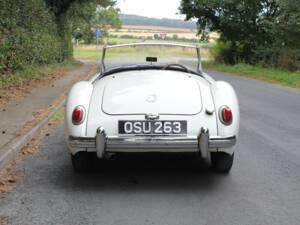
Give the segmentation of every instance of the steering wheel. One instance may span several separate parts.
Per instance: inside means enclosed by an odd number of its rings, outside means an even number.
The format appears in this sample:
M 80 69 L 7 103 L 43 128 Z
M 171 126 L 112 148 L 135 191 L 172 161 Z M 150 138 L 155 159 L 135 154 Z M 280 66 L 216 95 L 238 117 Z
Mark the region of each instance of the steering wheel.
M 173 63 L 175 64 L 169 64 L 163 67 L 163 70 L 165 70 L 171 67 L 178 67 L 183 69 L 187 72 L 190 73 L 190 70 L 186 67 L 180 64 L 179 64 Z

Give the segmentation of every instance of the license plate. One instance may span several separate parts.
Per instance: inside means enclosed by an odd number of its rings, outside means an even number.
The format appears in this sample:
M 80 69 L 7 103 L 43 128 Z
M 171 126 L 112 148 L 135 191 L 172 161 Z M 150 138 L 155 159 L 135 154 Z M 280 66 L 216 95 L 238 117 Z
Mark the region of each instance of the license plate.
M 143 135 L 186 135 L 187 133 L 187 121 L 119 121 L 119 134 Z

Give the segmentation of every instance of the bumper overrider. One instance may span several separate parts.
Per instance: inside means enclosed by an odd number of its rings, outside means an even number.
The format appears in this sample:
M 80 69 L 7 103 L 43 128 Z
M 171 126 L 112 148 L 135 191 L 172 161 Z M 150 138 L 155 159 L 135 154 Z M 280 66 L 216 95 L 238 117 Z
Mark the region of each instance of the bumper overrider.
M 236 136 L 222 137 L 209 135 L 209 130 L 205 128 L 202 128 L 200 134 L 196 137 L 178 137 L 173 136 L 159 137 L 154 136 L 148 137 L 142 136 L 138 136 L 110 137 L 107 136 L 104 129 L 101 126 L 97 131 L 96 138 L 85 138 L 69 137 L 69 145 L 71 149 L 78 149 L 79 151 L 86 150 L 92 151 L 95 150 L 99 158 L 105 157 L 105 153 L 130 152 L 196 152 L 200 152 L 203 157 L 207 156 L 209 151 L 214 151 L 220 148 L 229 148 L 233 147 L 236 143 Z

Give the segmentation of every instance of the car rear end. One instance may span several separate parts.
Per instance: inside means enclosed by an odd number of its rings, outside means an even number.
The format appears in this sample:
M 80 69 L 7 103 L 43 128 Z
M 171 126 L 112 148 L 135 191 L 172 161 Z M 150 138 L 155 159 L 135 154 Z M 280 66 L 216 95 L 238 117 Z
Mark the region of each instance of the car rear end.
M 201 70 L 200 47 L 187 46 L 152 44 L 139 44 L 111 46 L 103 48 L 102 75 L 94 82 L 80 82 L 73 87 L 68 97 L 65 117 L 67 142 L 72 155 L 73 165 L 82 166 L 80 154 L 86 157 L 85 153 L 96 153 L 97 157 L 102 159 L 112 154 L 134 152 L 162 152 L 166 153 L 179 152 L 194 152 L 211 161 L 215 161 L 228 171 L 231 167 L 235 143 L 238 135 L 239 125 L 239 109 L 236 95 L 232 87 L 227 82 L 216 82 Z M 119 55 L 119 47 L 124 48 L 122 52 L 128 57 L 128 53 L 151 54 L 151 62 L 147 56 L 145 65 L 144 57 L 140 58 L 142 64 L 136 64 L 135 58 L 125 58 L 111 60 L 110 65 L 105 63 L 106 49 L 116 50 Z M 224 153 L 228 159 L 225 167 L 222 166 L 224 157 L 216 153 Z M 105 72 L 109 66 L 122 63 L 126 65 L 120 65 Z M 169 51 L 169 47 L 176 47 L 176 50 Z M 188 69 L 193 66 L 197 70 Z M 178 56 L 179 51 L 184 54 Z M 139 47 L 147 47 L 143 50 Z
M 134 152 L 200 152 L 202 157 L 207 158 L 209 151 L 213 151 L 222 145 L 230 147 L 235 141 L 234 136 L 218 137 L 217 112 L 209 83 L 204 79 L 194 75 L 171 71 L 160 71 L 150 70 L 144 71 L 120 73 L 105 77 L 94 84 L 89 103 L 84 110 L 86 122 L 79 124 L 69 123 L 69 145 L 73 155 L 79 151 L 96 152 L 99 158 L 104 158 L 106 153 Z

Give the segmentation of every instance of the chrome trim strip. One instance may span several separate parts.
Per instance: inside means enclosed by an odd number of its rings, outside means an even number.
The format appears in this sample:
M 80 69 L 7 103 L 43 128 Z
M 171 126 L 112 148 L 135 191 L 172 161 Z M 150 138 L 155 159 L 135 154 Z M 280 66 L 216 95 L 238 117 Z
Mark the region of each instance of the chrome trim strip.
M 200 47 L 198 46 L 197 45 L 196 49 L 198 61 L 197 68 L 198 71 L 202 76 L 203 74 L 202 61 L 201 56 Z
M 175 47 L 179 47 L 195 49 L 196 51 L 198 63 L 197 64 L 197 70 L 201 75 L 203 74 L 203 70 L 201 60 L 201 56 L 200 47 L 196 45 L 186 45 L 182 44 L 166 43 L 147 43 L 142 42 L 138 43 L 123 44 L 111 45 L 105 45 L 103 48 L 101 63 L 100 73 L 103 74 L 106 70 L 105 60 L 106 58 L 106 51 L 109 49 L 124 47 L 143 46 L 156 46 Z
M 199 47 L 195 45 L 173 44 L 175 43 L 147 43 L 141 42 L 139 43 L 133 43 L 125 44 L 109 45 L 105 46 L 106 49 L 116 48 L 123 47 L 140 46 L 159 46 L 176 47 L 181 47 L 197 49 Z

